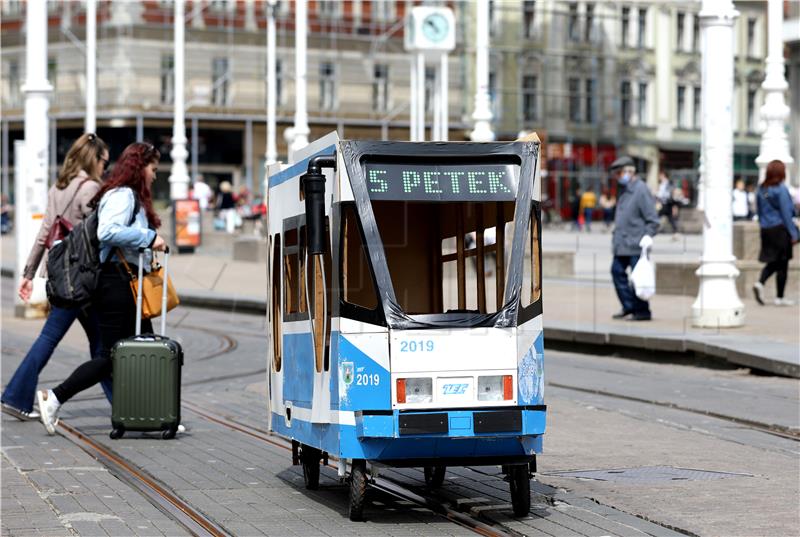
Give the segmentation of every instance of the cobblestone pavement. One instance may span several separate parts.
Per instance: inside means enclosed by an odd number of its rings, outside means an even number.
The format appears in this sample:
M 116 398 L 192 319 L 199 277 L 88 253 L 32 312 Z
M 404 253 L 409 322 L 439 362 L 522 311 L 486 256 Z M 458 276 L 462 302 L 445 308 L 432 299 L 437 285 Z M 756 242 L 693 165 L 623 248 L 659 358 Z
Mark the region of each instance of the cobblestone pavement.
M 449 468 L 445 486 L 437 494 L 445 501 L 526 535 L 677 535 L 665 525 L 701 534 L 792 535 L 792 505 L 797 505 L 796 442 L 776 440 L 771 447 L 762 432 L 732 431 L 708 419 L 689 423 L 686 417 L 561 388 L 548 389 L 549 420 L 545 455 L 540 458 L 538 482 L 533 482 L 533 515 L 521 520 L 511 519 L 508 490 L 497 468 Z M 306 491 L 300 469 L 292 466 L 289 452 L 222 426 L 184 408 L 183 422 L 189 430 L 175 441 L 163 441 L 152 435 L 131 433 L 118 442 L 108 439 L 110 408 L 98 388 L 91 389 L 63 407 L 62 418 L 151 475 L 233 535 L 464 535 L 472 532 L 426 510 L 383 494 L 372 494 L 364 523 L 352 523 L 347 517 L 347 488 L 326 467 L 319 491 Z M 184 535 L 186 531 L 63 436 L 47 437 L 38 423 L 24 423 L 2 416 L 3 535 Z M 184 401 L 258 428 L 265 428 L 264 321 L 263 317 L 180 308 L 170 319 L 169 332 L 185 345 Z M 572 362 L 552 351 L 553 374 L 550 381 L 568 379 L 588 385 L 573 372 L 583 369 L 589 378 L 603 378 L 608 389 L 626 385 L 612 374 L 627 376 L 636 387 L 647 377 L 656 392 L 659 378 L 687 386 L 684 399 L 691 404 L 698 386 L 728 383 L 730 393 L 753 393 L 763 386 L 776 400 L 786 398 L 780 420 L 791 424 L 792 384 L 765 379 L 741 381 L 728 372 L 691 378 L 693 368 L 677 369 L 671 365 L 604 361 Z M 692 481 L 635 485 L 576 479 L 555 474 L 567 470 L 663 465 L 748 474 L 715 481 Z M 41 322 L 15 320 L 4 302 L 2 337 L 2 378 L 6 382 L 41 326 Z M 42 385 L 53 386 L 85 358 L 85 339 L 76 325 L 41 376 Z M 422 488 L 423 480 L 420 469 L 389 470 L 386 476 L 411 488 Z M 754 506 L 751 513 L 740 508 L 747 500 Z

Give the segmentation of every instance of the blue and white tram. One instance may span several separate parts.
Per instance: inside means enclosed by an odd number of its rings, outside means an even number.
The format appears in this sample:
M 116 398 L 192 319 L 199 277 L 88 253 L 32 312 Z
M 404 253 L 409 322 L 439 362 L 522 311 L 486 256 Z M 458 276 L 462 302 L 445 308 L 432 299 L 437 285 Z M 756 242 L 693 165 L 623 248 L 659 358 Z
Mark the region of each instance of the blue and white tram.
M 501 465 L 509 478 L 514 514 L 524 517 L 530 510 L 530 477 L 545 429 L 541 279 L 539 139 L 504 143 L 376 142 L 338 140 L 334 132 L 310 145 L 293 166 L 271 170 L 269 181 L 269 348 L 268 355 L 269 417 L 271 430 L 293 441 L 295 464 L 302 464 L 307 488 L 318 487 L 320 462 L 331 456 L 339 459 L 339 476 L 350 480 L 350 519 L 361 519 L 367 482 L 384 466 L 423 467 L 429 486 L 441 485 L 448 465 Z

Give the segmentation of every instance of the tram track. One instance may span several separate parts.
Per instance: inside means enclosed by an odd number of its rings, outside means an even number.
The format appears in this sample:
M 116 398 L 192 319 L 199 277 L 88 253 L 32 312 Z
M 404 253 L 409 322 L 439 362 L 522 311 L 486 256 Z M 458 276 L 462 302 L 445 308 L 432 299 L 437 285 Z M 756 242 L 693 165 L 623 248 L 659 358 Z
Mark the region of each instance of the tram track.
M 770 424 L 724 414 L 712 411 L 693 408 L 668 401 L 661 401 L 616 393 L 594 388 L 589 388 L 558 383 L 548 381 L 546 385 L 551 387 L 607 397 L 681 411 L 713 418 L 728 422 L 757 431 L 794 441 L 800 441 L 800 430 L 776 424 Z

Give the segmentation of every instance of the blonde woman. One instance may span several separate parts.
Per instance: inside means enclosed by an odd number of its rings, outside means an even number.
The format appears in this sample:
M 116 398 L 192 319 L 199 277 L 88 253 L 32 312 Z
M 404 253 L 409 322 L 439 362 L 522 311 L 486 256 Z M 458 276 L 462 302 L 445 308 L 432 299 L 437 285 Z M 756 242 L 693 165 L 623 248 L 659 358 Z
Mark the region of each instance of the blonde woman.
M 18 294 L 26 302 L 30 299 L 33 279 L 40 265 L 46 266 L 47 241 L 51 228 L 59 215 L 74 226 L 92 210 L 89 205 L 100 189 L 102 176 L 109 161 L 108 145 L 94 133 L 86 133 L 76 140 L 68 152 L 55 184 L 49 189 L 46 214 L 27 260 Z M 2 394 L 2 411 L 24 421 L 39 419 L 39 414 L 32 409 L 39 374 L 49 360 L 58 344 L 76 319 L 81 323 L 89 341 L 91 355 L 94 359 L 100 355 L 101 347 L 97 316 L 91 306 L 83 308 L 63 308 L 52 306 L 49 316 L 40 334 L 7 385 Z M 103 388 L 110 401 L 110 382 L 104 381 Z

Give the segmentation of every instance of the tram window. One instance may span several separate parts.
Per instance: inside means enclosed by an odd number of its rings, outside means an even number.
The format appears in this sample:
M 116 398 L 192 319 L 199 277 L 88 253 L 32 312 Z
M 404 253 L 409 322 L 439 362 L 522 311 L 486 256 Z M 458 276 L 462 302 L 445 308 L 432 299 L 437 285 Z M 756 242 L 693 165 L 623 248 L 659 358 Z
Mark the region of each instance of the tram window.
M 274 241 L 272 256 L 271 287 L 271 310 L 272 332 L 272 339 L 274 359 L 273 364 L 275 371 L 281 371 L 282 360 L 281 321 L 282 323 L 281 308 L 281 239 L 280 234 L 276 234 Z
M 299 250 L 298 235 L 297 229 L 285 230 L 284 237 L 283 266 L 284 274 L 284 314 L 291 314 L 299 312 L 300 285 L 299 276 L 299 265 L 298 254 Z
M 313 334 L 315 358 L 315 368 L 317 372 L 326 371 L 330 369 L 329 348 L 330 344 L 331 300 L 331 293 L 332 285 L 325 285 L 324 280 L 330 281 L 332 275 L 331 266 L 329 223 L 327 216 L 325 221 L 326 229 L 326 245 L 325 252 L 322 257 L 312 255 L 308 259 L 309 265 L 305 273 L 306 283 L 309 295 L 311 316 L 314 329 Z
M 351 204 L 343 205 L 342 217 L 342 280 L 343 298 L 345 302 L 371 310 L 377 309 L 378 301 L 377 294 L 371 272 L 366 250 L 363 243 L 354 206 Z
M 532 206 L 530 222 L 526 234 L 526 242 L 524 260 L 523 273 L 522 292 L 520 306 L 525 307 L 539 300 L 541 295 L 540 266 L 540 225 L 537 213 L 536 208 Z

